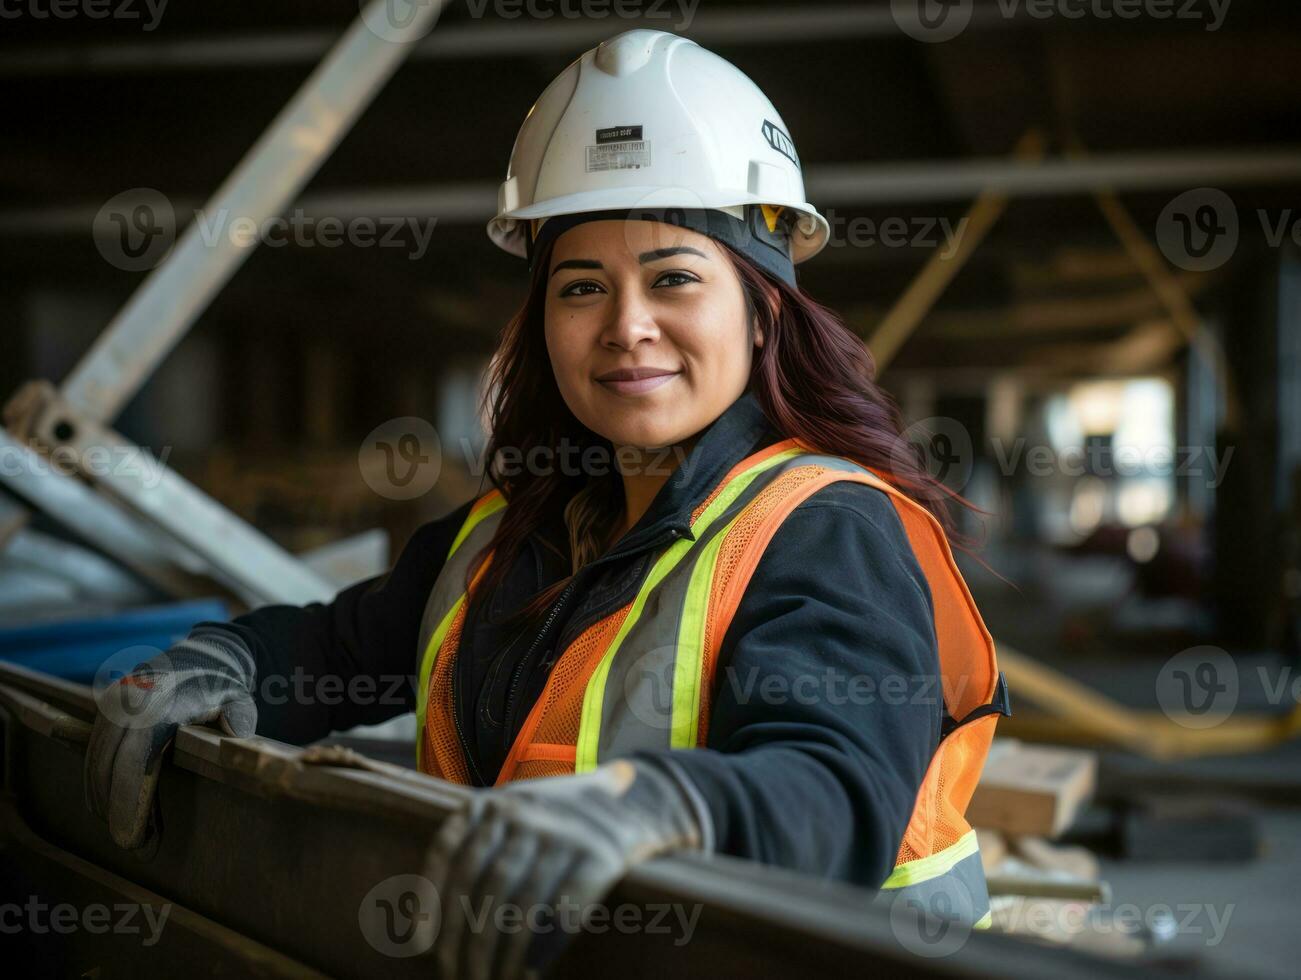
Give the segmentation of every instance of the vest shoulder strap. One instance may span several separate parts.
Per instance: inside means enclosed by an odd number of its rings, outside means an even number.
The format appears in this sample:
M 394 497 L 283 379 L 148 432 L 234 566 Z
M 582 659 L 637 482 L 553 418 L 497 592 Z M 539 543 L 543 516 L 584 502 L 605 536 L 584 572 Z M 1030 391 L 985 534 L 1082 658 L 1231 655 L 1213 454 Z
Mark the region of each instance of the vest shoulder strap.
M 841 480 L 862 483 L 887 494 L 899 516 L 916 559 L 931 590 L 936 638 L 940 647 L 946 709 L 958 719 L 992 700 L 998 680 L 993 642 L 956 565 L 941 525 L 926 509 L 871 470 L 847 458 L 805 452 L 768 493 L 753 501 L 742 524 L 729 533 L 711 591 L 707 649 L 703 652 L 710 677 L 724 637 L 757 566 L 777 530 L 793 510 L 824 487 Z

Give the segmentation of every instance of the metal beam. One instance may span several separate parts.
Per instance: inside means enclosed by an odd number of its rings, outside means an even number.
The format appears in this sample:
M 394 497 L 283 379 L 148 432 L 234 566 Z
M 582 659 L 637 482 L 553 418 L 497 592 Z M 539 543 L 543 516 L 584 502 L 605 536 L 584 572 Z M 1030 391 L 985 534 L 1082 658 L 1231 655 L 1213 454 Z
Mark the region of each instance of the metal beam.
M 207 214 L 251 219 L 257 226 L 285 211 L 408 53 L 414 40 L 420 38 L 436 19 L 446 0 L 411 5 L 410 21 L 401 27 L 386 20 L 386 0 L 372 0 L 205 206 Z M 62 385 L 63 395 L 86 415 L 100 422 L 110 423 L 258 244 L 256 240 L 246 243 L 226 234 L 206 241 L 198 222 L 192 222 L 163 263 L 150 274 Z M 382 36 L 372 25 L 384 25 L 383 33 L 405 39 L 397 43 Z
M 1172 152 L 1101 155 L 1084 158 L 1051 158 L 1035 163 L 996 158 L 886 165 L 825 165 L 808 169 L 809 196 L 817 205 L 919 203 L 966 200 L 988 190 L 1020 197 L 1050 197 L 1090 193 L 1103 188 L 1124 191 L 1182 189 L 1210 184 L 1239 186 L 1301 181 L 1301 145 L 1256 150 L 1224 151 L 1183 150 Z
M 1014 197 L 1055 197 L 1091 194 L 1106 187 L 1118 192 L 1176 190 L 1209 185 L 1223 187 L 1301 184 L 1301 146 L 1287 145 L 1263 149 L 1099 155 L 1081 159 L 1050 157 L 1034 165 L 1005 158 L 809 166 L 805 174 L 809 197 L 818 207 L 907 205 L 969 200 L 988 189 Z M 443 225 L 486 223 L 495 211 L 497 181 L 470 181 L 435 185 L 330 190 L 303 196 L 298 202 L 307 218 L 331 217 L 346 221 L 358 217 L 435 217 Z M 0 235 L 87 234 L 102 201 L 86 205 L 0 211 Z M 175 198 L 171 201 L 179 214 L 202 208 L 202 201 Z
M 66 452 L 90 481 L 190 552 L 201 556 L 217 580 L 227 584 L 251 607 L 269 603 L 303 604 L 328 601 L 338 590 L 335 585 L 161 463 L 153 460 L 141 461 L 143 451 L 60 397 L 50 385 L 37 382 L 27 385 L 11 400 L 6 419 L 11 430 L 26 434 L 53 453 Z M 95 464 L 96 460 L 116 460 L 119 465 Z
M 210 575 L 252 605 L 270 602 L 298 604 L 327 600 L 338 590 L 326 579 L 161 464 L 151 467 L 152 479 L 145 480 L 139 467 L 91 468 L 92 453 L 140 452 L 108 426 L 243 262 L 258 241 L 239 242 L 225 235 L 208 242 L 194 221 L 161 266 L 148 277 L 68 377 L 59 393 L 41 381 L 22 388 L 4 408 L 8 428 L 0 447 L 21 465 L 3 467 L 0 478 L 13 489 L 135 570 L 175 594 L 188 588 L 168 557 L 186 558 L 187 571 Z M 372 0 L 214 195 L 207 212 L 262 222 L 285 211 L 421 36 L 431 28 L 446 0 L 424 0 L 405 9 L 405 24 L 392 17 L 388 0 Z M 43 458 L 23 441 L 30 437 L 48 452 L 71 448 L 76 467 L 104 493 L 104 500 L 64 473 L 43 481 L 38 471 Z
M 959 227 L 965 229 L 956 248 L 950 254 L 936 248 L 920 272 L 873 331 L 866 344 L 874 359 L 878 374 L 884 371 L 899 349 L 931 310 L 1001 217 L 1010 201 L 1008 194 L 998 189 L 986 189 L 980 193 Z M 1042 134 L 1032 129 L 1020 139 L 1012 154 L 1016 162 L 1032 164 L 1043 157 L 1044 145 Z
M 202 563 L 194 555 L 184 556 L 179 546 L 165 541 L 118 506 L 100 496 L 82 481 L 58 468 L 51 460 L 0 428 L 0 482 L 35 508 L 46 511 L 83 540 L 95 546 L 167 593 L 178 598 L 212 594 L 212 586 L 192 573 L 202 569 Z
M 478 20 L 446 26 L 417 44 L 409 57 L 419 60 L 447 60 L 545 54 L 569 56 L 625 30 L 644 28 L 673 31 L 705 45 L 762 45 L 878 37 L 906 40 L 888 6 L 787 5 L 764 8 L 749 4 L 745 10 L 688 13 L 673 4 L 663 4 L 661 16 L 568 18 L 562 13 L 547 19 L 526 16 L 489 22 Z M 121 43 L 44 46 L 9 45 L 0 58 L 0 77 L 149 72 L 174 72 L 315 63 L 329 50 L 330 31 L 312 30 L 297 33 L 263 34 Z M 986 17 L 974 19 L 977 26 L 994 23 Z

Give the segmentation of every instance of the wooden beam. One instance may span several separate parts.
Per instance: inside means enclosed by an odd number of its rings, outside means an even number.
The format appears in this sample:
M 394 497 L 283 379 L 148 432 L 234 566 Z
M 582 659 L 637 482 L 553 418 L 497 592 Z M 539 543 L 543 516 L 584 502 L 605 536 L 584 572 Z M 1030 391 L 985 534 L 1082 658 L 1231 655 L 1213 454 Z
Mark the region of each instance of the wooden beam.
M 876 362 L 878 375 L 883 372 L 899 349 L 913 333 L 1003 214 L 1010 199 L 1008 191 L 986 190 L 980 194 L 959 226 L 965 228 L 958 241 L 957 247 L 949 253 L 936 249 L 923 269 L 871 335 L 868 346 Z M 1044 141 L 1041 133 L 1032 129 L 1023 136 L 1015 148 L 1012 157 L 1017 163 L 1036 163 L 1044 159 Z

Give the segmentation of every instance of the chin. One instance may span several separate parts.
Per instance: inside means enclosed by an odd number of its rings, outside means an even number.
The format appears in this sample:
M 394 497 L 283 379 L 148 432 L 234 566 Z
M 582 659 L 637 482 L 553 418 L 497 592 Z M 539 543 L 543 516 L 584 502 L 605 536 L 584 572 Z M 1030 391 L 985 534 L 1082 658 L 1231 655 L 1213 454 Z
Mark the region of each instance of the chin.
M 635 409 L 630 408 L 618 413 L 618 417 L 605 417 L 598 432 L 617 446 L 623 445 L 643 448 L 662 447 L 679 442 L 683 437 L 671 411 L 663 407 L 649 405 Z
M 667 446 L 680 441 L 675 434 L 675 430 L 664 429 L 656 426 L 628 426 L 618 428 L 613 433 L 606 436 L 615 446 L 629 446 L 639 448 L 657 448 Z

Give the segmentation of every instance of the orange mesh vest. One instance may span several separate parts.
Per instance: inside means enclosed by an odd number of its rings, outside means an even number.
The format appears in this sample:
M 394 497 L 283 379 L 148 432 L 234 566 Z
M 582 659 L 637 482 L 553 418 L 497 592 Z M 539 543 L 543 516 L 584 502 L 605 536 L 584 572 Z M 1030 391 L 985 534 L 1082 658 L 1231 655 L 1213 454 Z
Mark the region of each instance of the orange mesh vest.
M 502 765 L 496 785 L 513 780 L 581 772 L 637 749 L 694 748 L 706 743 L 717 656 L 728 627 L 760 557 L 787 514 L 820 488 L 839 480 L 861 481 L 888 494 L 931 591 L 945 709 L 956 723 L 947 726 L 931 761 L 897 854 L 895 867 L 881 894 L 908 901 L 929 912 L 981 926 L 988 922 L 988 902 L 975 834 L 963 816 L 981 772 L 999 713 L 1006 713 L 1005 694 L 990 637 L 952 557 L 942 528 L 924 508 L 851 459 L 813 453 L 791 439 L 757 452 L 734 467 L 692 514 L 692 540 L 677 540 L 658 552 L 633 601 L 588 628 L 563 651 Z M 490 541 L 506 503 L 495 490 L 477 501 L 457 536 L 428 600 L 420 630 L 417 752 L 421 771 L 455 782 L 470 782 L 453 714 L 451 675 L 466 613 L 465 577 L 473 560 Z

